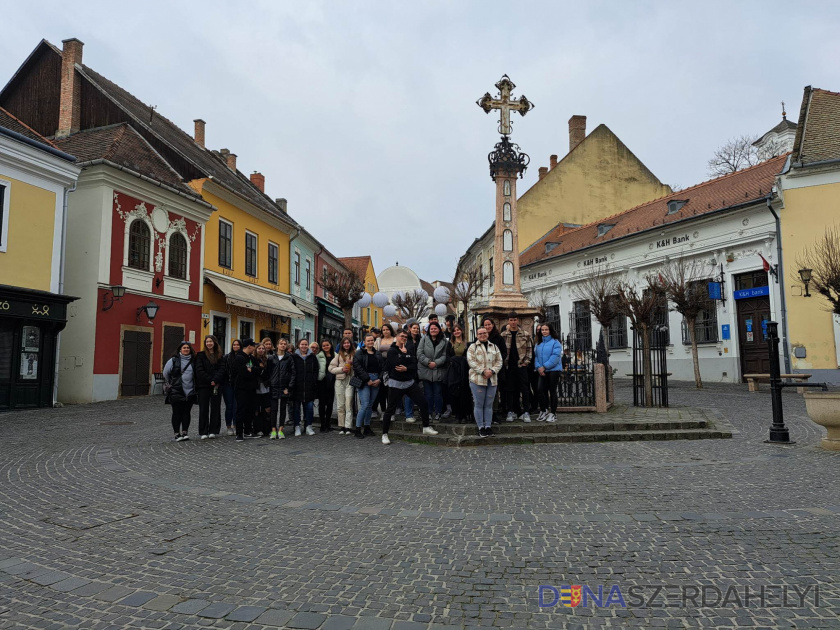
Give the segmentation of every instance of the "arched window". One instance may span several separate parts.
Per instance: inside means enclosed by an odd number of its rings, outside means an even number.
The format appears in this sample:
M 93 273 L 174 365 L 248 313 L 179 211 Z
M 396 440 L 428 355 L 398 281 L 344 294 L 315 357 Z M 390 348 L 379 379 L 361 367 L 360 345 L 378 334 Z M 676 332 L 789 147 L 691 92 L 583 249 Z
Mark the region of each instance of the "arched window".
M 511 204 L 507 202 L 505 202 L 503 206 L 503 221 L 510 221 L 512 220 L 511 215 Z
M 509 261 L 506 261 L 503 266 L 503 283 L 506 285 L 514 285 L 514 270 L 513 263 Z
M 187 275 L 187 244 L 185 239 L 182 234 L 176 232 L 171 235 L 169 242 L 169 276 L 173 278 L 186 279 Z
M 504 180 L 503 189 L 503 193 L 506 197 L 511 195 L 511 187 L 510 180 Z
M 513 245 L 512 230 L 504 230 L 503 235 L 503 251 L 513 251 Z
M 151 234 L 149 228 L 144 221 L 137 219 L 131 224 L 129 232 L 129 245 L 128 266 L 134 268 L 148 271 L 150 267 Z

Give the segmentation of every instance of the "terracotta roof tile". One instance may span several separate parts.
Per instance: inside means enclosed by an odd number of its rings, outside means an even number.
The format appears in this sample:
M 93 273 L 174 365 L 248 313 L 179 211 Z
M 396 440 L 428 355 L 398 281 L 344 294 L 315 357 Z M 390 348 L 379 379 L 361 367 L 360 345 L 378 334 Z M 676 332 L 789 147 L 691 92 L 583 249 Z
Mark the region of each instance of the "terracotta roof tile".
M 763 198 L 771 192 L 776 176 L 782 169 L 788 153 L 766 161 L 756 166 L 711 180 L 605 218 L 576 229 L 569 230 L 561 225 L 551 230 L 522 253 L 519 262 L 523 266 L 568 254 L 590 246 L 618 239 L 641 231 L 670 224 L 694 216 L 698 216 Z M 685 201 L 681 208 L 672 214 L 668 214 L 668 202 L 673 200 Z M 613 226 L 599 237 L 599 226 Z M 545 250 L 548 243 L 559 243 L 547 254 Z
M 792 158 L 792 162 L 811 163 L 827 160 L 840 159 L 840 93 L 814 88 L 807 86 L 805 90 L 798 123 Z
M 15 132 L 30 139 L 52 147 L 57 148 L 55 144 L 35 131 L 5 109 L 0 108 L 0 126 Z
M 360 256 L 356 257 L 352 257 L 338 258 L 337 260 L 350 271 L 355 273 L 363 280 L 365 279 L 367 272 L 368 266 L 371 260 L 371 256 Z

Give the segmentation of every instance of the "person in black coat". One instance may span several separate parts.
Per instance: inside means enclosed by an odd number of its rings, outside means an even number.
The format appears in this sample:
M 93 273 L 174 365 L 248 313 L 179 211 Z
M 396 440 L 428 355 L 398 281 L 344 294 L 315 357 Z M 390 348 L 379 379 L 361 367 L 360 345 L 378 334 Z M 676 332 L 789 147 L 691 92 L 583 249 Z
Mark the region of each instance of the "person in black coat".
M 221 430 L 221 391 L 227 377 L 227 369 L 221 349 L 216 338 L 212 335 L 207 335 L 204 340 L 204 349 L 196 355 L 195 364 L 196 387 L 199 407 L 199 434 L 201 439 L 215 438 Z
M 277 343 L 277 352 L 269 358 L 269 368 L 270 372 L 269 381 L 271 388 L 271 419 L 272 425 L 270 439 L 284 439 L 283 427 L 286 421 L 287 411 L 296 383 L 296 370 L 294 358 L 288 350 L 288 341 L 282 337 Z
M 241 340 L 235 339 L 232 343 L 230 352 L 223 357 L 223 361 L 226 369 L 226 377 L 222 389 L 222 393 L 225 403 L 225 421 L 228 435 L 234 435 L 233 423 L 234 423 L 236 409 L 234 364 L 236 356 L 241 352 Z
M 320 432 L 329 432 L 331 429 L 331 420 L 332 412 L 335 400 L 335 389 L 336 375 L 330 372 L 329 366 L 336 354 L 331 341 L 325 338 L 321 343 L 321 351 L 325 359 L 327 368 L 323 379 L 318 382 L 318 409 L 320 424 Z
M 374 402 L 381 384 L 384 368 L 384 363 L 381 356 L 375 349 L 375 338 L 374 334 L 367 334 L 364 340 L 364 348 L 356 351 L 353 361 L 353 375 L 361 380 L 361 384 L 358 388 L 359 410 L 356 419 L 356 438 L 362 438 L 375 435 L 370 426 Z
M 303 411 L 304 428 L 307 435 L 315 435 L 312 426 L 314 411 L 314 401 L 317 396 L 317 387 L 319 371 L 319 364 L 314 352 L 310 350 L 308 340 L 304 338 L 298 341 L 298 348 L 293 355 L 296 375 L 293 393 L 293 404 L 292 413 L 296 437 L 302 435 L 301 422 L 301 407 Z
M 255 349 L 254 339 L 242 339 L 242 351 L 236 356 L 233 369 L 236 395 L 236 438 L 237 442 L 243 441 L 244 437 L 254 438 L 254 431 L 253 427 L 257 406 L 256 392 L 259 385 L 259 380 L 263 370 L 253 356 Z

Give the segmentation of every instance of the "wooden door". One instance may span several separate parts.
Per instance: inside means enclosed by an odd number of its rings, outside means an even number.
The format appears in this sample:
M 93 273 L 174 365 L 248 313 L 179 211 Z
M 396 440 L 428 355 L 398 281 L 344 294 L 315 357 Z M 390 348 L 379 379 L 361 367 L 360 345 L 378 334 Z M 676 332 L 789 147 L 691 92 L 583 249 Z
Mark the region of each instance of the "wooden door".
M 152 337 L 150 332 L 126 330 L 123 333 L 123 356 L 122 367 L 121 396 L 135 396 L 148 395 L 150 390 L 150 362 L 152 343 Z
M 737 300 L 739 346 L 742 380 L 744 374 L 758 373 L 768 374 L 770 369 L 769 352 L 765 337 L 766 329 L 766 322 L 770 320 L 770 300 L 766 297 Z

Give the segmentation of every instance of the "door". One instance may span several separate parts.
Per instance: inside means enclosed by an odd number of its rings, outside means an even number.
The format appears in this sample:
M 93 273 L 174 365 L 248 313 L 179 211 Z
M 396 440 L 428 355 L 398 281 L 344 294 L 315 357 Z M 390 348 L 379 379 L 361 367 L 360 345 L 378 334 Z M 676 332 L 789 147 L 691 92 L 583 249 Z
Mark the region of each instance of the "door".
M 213 331 L 212 333 L 216 338 L 223 353 L 228 352 L 227 335 L 228 319 L 224 317 L 214 316 L 213 317 Z
M 768 374 L 770 369 L 769 352 L 765 337 L 766 331 L 766 322 L 770 320 L 770 299 L 762 297 L 738 300 L 737 302 L 739 349 L 741 361 L 741 375 L 755 373 Z
M 149 394 L 150 386 L 150 363 L 152 344 L 152 336 L 150 332 L 126 330 L 123 333 L 123 356 L 122 367 L 121 396 L 140 396 Z
M 183 325 L 172 325 L 164 324 L 163 329 L 163 339 L 162 354 L 161 371 L 167 360 L 177 353 L 180 344 L 184 340 L 184 329 Z

